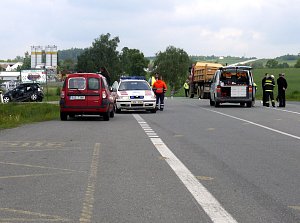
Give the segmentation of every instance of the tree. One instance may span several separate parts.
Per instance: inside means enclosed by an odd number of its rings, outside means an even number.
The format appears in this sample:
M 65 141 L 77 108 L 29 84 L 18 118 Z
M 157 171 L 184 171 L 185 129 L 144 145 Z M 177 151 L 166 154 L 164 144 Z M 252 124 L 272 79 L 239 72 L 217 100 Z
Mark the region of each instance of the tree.
M 165 52 L 160 52 L 156 53 L 156 58 L 154 62 L 155 71 L 162 75 L 164 80 L 168 83 L 171 88 L 172 89 L 176 91 L 177 90 L 182 87 L 187 77 L 187 72 L 190 64 L 190 60 L 188 54 L 182 49 L 176 48 L 173 46 L 168 46 Z
M 300 59 L 298 59 L 294 67 L 296 68 L 300 68 Z
M 23 65 L 17 68 L 17 71 L 23 70 L 27 70 L 31 69 L 31 57 L 28 52 L 25 52 L 25 56 L 23 60 Z
M 120 56 L 121 65 L 122 69 L 122 73 L 124 73 L 135 76 L 144 76 L 146 73 L 144 69 L 147 68 L 148 64 L 149 64 L 149 60 L 144 57 L 144 54 L 137 49 L 129 49 L 128 47 L 124 47 Z
M 272 60 L 268 60 L 266 64 L 266 67 L 269 68 L 276 68 L 278 65 L 278 61 L 274 59 L 270 59 Z
M 107 34 L 103 34 L 93 42 L 91 47 L 84 50 L 84 51 L 78 58 L 78 71 L 89 72 L 98 72 L 101 67 L 105 67 L 111 75 L 111 80 L 115 80 L 118 78 L 120 71 L 120 67 L 119 52 L 116 50 L 120 41 L 118 37 L 110 38 L 111 36 L 108 32 Z

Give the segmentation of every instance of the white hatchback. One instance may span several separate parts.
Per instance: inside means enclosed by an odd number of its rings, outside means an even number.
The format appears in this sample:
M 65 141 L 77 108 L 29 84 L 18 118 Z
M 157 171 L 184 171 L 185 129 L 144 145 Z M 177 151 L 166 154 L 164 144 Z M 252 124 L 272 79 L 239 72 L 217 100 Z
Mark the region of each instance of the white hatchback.
M 154 113 L 156 112 L 156 98 L 154 93 L 148 82 L 141 77 L 122 77 L 118 85 L 116 90 L 117 94 L 116 99 L 116 111 L 118 114 L 122 110 L 145 110 Z

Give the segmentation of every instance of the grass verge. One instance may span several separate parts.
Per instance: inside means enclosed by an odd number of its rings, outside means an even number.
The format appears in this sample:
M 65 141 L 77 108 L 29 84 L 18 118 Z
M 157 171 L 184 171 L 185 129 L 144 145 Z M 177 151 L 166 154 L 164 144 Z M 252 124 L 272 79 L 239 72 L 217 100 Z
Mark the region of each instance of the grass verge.
M 50 120 L 57 119 L 59 118 L 59 108 L 57 104 L 39 103 L 9 103 L 7 104 L 0 104 L 0 130 L 3 129 L 11 128 L 19 126 L 25 124 Z

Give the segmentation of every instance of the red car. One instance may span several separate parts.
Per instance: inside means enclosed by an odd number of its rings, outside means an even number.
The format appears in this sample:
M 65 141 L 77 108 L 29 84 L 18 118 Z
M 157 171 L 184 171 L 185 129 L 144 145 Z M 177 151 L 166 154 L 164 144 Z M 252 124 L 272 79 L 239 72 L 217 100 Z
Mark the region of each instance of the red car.
M 99 74 L 93 73 L 75 73 L 67 75 L 65 80 L 61 91 L 60 108 L 60 116 L 61 120 L 66 120 L 70 117 L 75 117 L 75 115 L 98 115 L 103 116 L 104 120 L 107 121 L 114 116 L 115 108 L 115 103 L 111 93 L 105 77 Z

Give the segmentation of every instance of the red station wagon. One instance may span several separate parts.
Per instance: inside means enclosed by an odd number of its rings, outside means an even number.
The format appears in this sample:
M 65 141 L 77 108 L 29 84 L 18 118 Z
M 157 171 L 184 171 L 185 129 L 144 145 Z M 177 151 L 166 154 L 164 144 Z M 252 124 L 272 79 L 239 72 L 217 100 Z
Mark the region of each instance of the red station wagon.
M 115 103 L 110 91 L 105 77 L 99 74 L 93 73 L 75 73 L 67 75 L 67 76 L 64 82 L 63 87 L 61 91 L 60 108 L 60 116 L 61 120 L 66 120 L 70 117 L 75 117 L 75 115 L 98 115 L 103 116 L 104 120 L 107 121 L 111 118 L 114 117 Z

